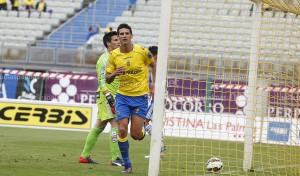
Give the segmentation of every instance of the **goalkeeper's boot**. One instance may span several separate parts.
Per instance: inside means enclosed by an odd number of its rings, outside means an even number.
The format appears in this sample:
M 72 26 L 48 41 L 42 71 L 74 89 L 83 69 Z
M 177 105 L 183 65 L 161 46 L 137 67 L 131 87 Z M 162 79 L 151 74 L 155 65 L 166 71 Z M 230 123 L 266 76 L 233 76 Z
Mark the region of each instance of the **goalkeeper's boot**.
M 80 155 L 79 162 L 79 163 L 83 163 L 92 164 L 99 164 L 99 163 L 92 160 L 90 156 L 86 158 L 85 158 L 81 156 Z
M 112 161 L 111 165 L 116 166 L 124 166 L 124 162 L 121 158 L 117 157 L 116 160 Z
M 128 167 L 130 168 L 125 169 L 122 171 L 120 171 L 124 174 L 128 174 L 132 172 L 132 167 Z

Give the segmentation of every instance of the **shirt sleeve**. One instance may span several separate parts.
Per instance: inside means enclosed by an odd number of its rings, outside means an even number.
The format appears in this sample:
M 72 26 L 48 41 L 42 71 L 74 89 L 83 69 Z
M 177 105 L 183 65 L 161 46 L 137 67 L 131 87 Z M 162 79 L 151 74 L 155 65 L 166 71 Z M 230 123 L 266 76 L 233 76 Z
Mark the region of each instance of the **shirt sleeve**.
M 116 67 L 114 61 L 113 62 L 114 57 L 111 53 L 108 60 L 108 65 L 106 69 L 106 72 L 111 73 L 113 73 L 115 71 Z
M 154 58 L 153 57 L 149 51 L 148 49 L 143 50 L 145 51 L 145 58 L 144 56 L 146 65 L 150 65 L 153 61 L 154 63 Z

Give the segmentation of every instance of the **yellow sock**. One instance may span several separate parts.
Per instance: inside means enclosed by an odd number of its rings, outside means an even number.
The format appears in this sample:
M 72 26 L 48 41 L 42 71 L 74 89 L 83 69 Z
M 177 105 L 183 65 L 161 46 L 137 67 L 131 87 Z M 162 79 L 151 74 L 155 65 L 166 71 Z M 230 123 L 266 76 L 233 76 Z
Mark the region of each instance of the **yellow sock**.
M 126 142 L 128 140 L 127 136 L 124 138 L 120 138 L 118 135 L 117 140 L 120 142 Z

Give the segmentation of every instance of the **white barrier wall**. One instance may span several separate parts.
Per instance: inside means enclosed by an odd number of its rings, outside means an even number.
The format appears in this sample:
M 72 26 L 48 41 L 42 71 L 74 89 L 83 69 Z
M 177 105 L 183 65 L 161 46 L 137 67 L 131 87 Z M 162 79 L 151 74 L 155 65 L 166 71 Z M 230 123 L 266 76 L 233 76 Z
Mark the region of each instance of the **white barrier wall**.
M 239 141 L 244 142 L 245 116 L 226 114 L 200 113 L 182 112 L 166 111 L 166 116 L 164 125 L 165 131 L 165 136 L 179 137 L 190 138 L 211 139 L 216 140 L 235 141 Z M 300 145 L 300 123 L 298 119 L 290 118 L 284 118 L 264 117 L 263 120 L 259 117 L 256 117 L 253 132 L 254 136 L 254 142 L 259 142 L 273 144 L 279 144 Z
M 173 136 L 193 138 L 211 139 L 218 140 L 243 141 L 244 141 L 244 130 L 245 120 L 244 116 L 238 116 L 230 114 L 194 113 L 185 112 L 179 113 L 177 112 L 167 111 L 166 116 L 164 127 L 165 127 L 165 136 Z M 256 123 L 255 134 L 255 139 L 259 141 L 260 131 L 260 123 Z M 259 121 L 259 117 L 257 117 L 256 120 Z

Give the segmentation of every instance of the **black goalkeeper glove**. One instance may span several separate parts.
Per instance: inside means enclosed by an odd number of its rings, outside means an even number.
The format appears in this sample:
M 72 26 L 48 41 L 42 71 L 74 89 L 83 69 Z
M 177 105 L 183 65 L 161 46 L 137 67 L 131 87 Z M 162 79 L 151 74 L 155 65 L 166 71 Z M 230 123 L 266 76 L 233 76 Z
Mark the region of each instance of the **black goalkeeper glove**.
M 115 100 L 113 96 L 109 93 L 105 95 L 107 101 L 111 108 L 112 113 L 115 114 Z
M 106 98 L 110 106 L 114 106 L 115 102 L 115 100 L 113 96 L 109 93 L 105 95 Z

